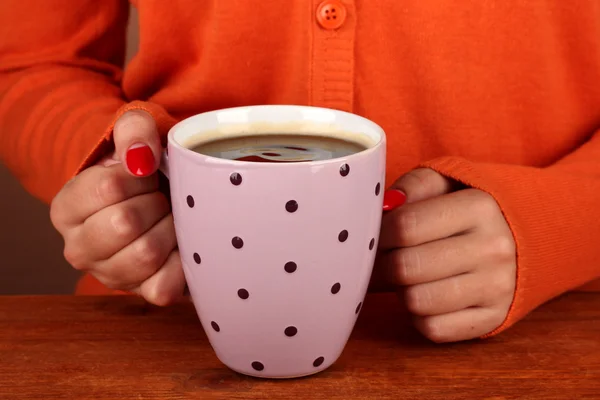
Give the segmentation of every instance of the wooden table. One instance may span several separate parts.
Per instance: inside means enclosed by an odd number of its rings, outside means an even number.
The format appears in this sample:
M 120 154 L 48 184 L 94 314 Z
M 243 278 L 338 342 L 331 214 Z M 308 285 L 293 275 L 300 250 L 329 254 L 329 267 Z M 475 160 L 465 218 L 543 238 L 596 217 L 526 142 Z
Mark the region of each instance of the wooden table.
M 369 295 L 352 337 L 340 359 L 329 370 L 309 378 L 275 381 L 245 377 L 229 370 L 218 361 L 209 345 L 191 303 L 163 309 L 147 305 L 141 299 L 127 296 L 109 297 L 0 297 L 0 400 L 156 399 L 164 400 L 183 399 L 425 399 L 600 399 L 600 294 L 578 293 L 565 296 L 546 305 L 503 334 L 487 340 L 445 345 L 436 345 L 424 339 L 407 324 L 394 295 L 384 294 Z

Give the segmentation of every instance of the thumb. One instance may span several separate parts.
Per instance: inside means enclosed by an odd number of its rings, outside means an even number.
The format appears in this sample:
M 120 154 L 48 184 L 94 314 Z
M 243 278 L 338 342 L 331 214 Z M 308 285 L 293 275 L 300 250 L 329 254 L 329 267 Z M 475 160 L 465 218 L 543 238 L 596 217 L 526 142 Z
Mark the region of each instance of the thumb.
M 407 173 L 401 177 L 392 185 L 391 190 L 401 191 L 405 194 L 407 203 L 415 202 L 442 195 L 450 192 L 456 189 L 458 185 L 456 181 L 447 178 L 433 170 L 428 168 L 417 168 Z
M 144 177 L 153 174 L 158 168 L 162 150 L 160 138 L 156 124 L 154 120 L 150 114 L 141 110 L 133 110 L 125 113 L 119 118 L 115 124 L 113 131 L 113 137 L 115 145 L 115 152 L 118 159 L 124 164 L 131 175 L 139 177 Z

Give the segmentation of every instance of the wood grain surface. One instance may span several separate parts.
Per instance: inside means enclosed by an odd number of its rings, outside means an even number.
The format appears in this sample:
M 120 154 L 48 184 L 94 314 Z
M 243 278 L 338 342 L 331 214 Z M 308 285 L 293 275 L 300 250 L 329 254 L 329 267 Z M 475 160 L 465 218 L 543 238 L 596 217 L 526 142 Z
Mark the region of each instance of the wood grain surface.
M 0 400 L 103 399 L 290 399 L 494 399 L 600 399 L 600 293 L 575 293 L 550 302 L 504 333 L 488 340 L 439 345 L 425 340 L 411 328 L 395 297 L 388 294 L 373 294 L 368 296 L 354 332 L 342 356 L 330 369 L 308 378 L 276 381 L 246 377 L 231 371 L 221 364 L 212 351 L 191 304 L 183 304 L 163 309 L 145 304 L 141 299 L 128 296 L 103 297 L 29 296 L 0 297 Z

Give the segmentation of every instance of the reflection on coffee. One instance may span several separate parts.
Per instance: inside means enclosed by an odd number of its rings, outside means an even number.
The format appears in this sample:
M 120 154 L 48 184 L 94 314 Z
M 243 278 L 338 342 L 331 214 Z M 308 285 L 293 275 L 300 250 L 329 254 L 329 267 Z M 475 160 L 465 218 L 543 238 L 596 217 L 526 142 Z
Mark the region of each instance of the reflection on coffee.
M 195 152 L 213 157 L 231 160 L 254 162 L 283 163 L 316 161 L 332 159 L 347 156 L 365 150 L 365 146 L 354 142 L 332 137 L 294 134 L 274 134 L 262 135 L 258 134 L 246 136 L 216 140 L 200 144 L 190 148 Z

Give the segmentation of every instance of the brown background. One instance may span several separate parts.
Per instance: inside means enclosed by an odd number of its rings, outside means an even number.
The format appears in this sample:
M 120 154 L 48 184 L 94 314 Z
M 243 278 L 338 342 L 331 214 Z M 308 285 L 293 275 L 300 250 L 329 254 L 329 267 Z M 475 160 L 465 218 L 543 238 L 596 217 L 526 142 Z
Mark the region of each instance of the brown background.
M 30 196 L 0 162 L 0 294 L 17 294 L 21 293 L 36 294 L 72 293 L 78 275 L 66 262 L 62 255 L 62 239 L 50 224 L 47 205 L 43 204 Z M 128 60 L 136 53 L 138 40 L 137 15 L 133 9 L 128 35 Z

